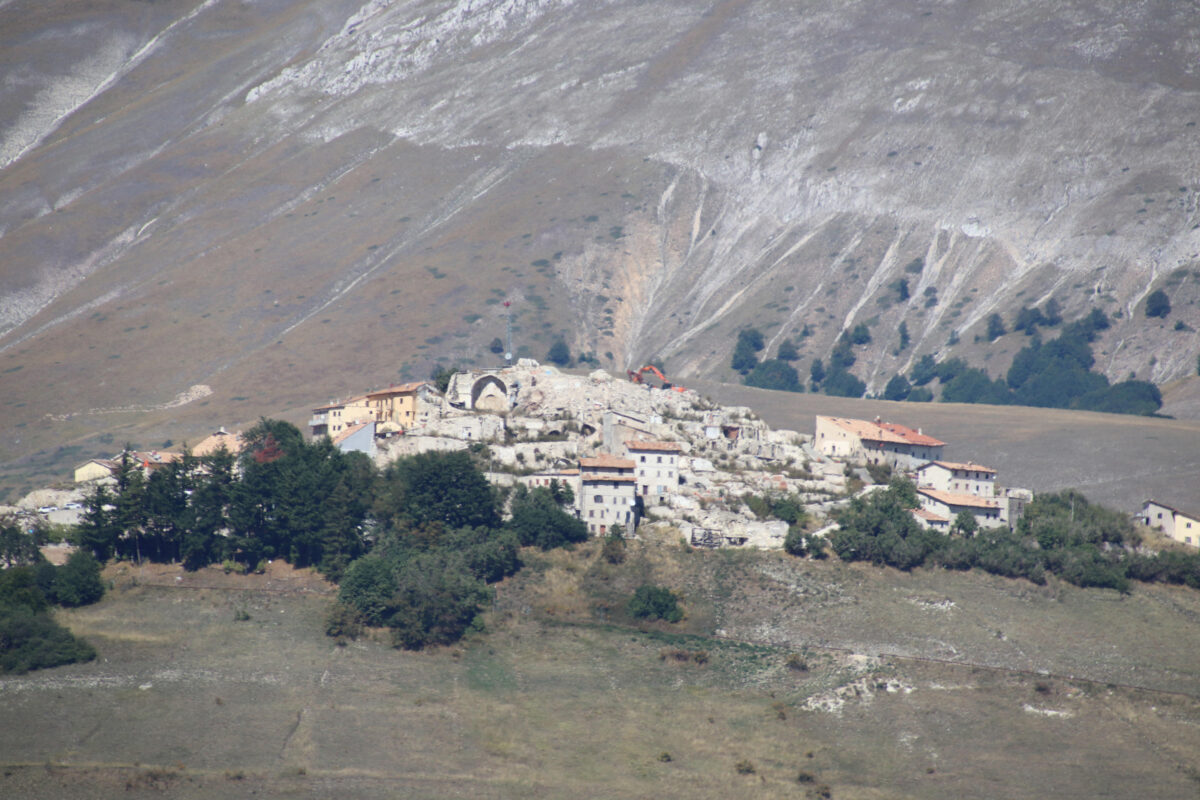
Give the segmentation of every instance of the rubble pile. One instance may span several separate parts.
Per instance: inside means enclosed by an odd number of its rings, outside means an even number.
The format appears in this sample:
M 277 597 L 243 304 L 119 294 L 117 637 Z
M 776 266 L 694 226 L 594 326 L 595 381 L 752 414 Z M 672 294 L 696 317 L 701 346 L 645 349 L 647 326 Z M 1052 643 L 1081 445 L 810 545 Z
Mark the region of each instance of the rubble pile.
M 843 464 L 824 457 L 811 446 L 811 437 L 789 430 L 773 430 L 747 407 L 724 407 L 681 387 L 661 388 L 616 378 L 601 369 L 582 377 L 525 358 L 512 367 L 455 373 L 442 397 L 430 399 L 419 415 L 422 423 L 381 444 L 375 458 L 381 466 L 397 458 L 423 451 L 465 449 L 477 443 L 488 446 L 494 480 L 500 483 L 524 482 L 535 485 L 552 477 L 573 483 L 578 498 L 578 460 L 606 453 L 625 458 L 627 442 L 660 442 L 678 445 L 678 471 L 668 490 L 641 507 L 642 522 L 677 527 L 695 544 L 705 546 L 742 545 L 780 548 L 789 526 L 784 521 L 758 518 L 742 500 L 743 496 L 793 497 L 819 518 L 841 501 L 847 485 Z

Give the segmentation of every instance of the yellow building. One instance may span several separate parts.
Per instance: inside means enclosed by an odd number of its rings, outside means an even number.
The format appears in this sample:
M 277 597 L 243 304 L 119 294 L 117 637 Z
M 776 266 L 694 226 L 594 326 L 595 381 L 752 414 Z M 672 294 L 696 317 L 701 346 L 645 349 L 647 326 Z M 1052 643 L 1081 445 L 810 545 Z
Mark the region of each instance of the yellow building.
M 373 412 L 366 395 L 355 397 L 343 402 L 334 403 L 314 408 L 312 417 L 308 423 L 313 437 L 318 438 L 325 435 L 335 437 L 351 426 L 357 424 L 373 420 Z
M 112 478 L 118 466 L 118 462 L 111 459 L 101 459 L 95 458 L 87 461 L 77 466 L 74 471 L 74 479 L 76 483 L 82 483 Z
M 420 389 L 428 384 L 424 380 L 399 385 L 368 393 L 365 397 L 375 422 L 379 425 L 390 423 L 400 430 L 406 430 L 414 426 L 417 419 L 418 407 L 418 396 Z M 387 424 L 385 430 L 391 427 Z

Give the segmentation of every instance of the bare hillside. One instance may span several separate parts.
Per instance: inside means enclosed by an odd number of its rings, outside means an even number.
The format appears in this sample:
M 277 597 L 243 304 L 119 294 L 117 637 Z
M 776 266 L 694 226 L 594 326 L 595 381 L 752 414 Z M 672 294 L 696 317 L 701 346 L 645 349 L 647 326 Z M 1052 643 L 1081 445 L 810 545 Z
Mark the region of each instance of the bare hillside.
M 1191 5 L 1170 2 L 966 3 L 745 0 L 603 4 L 548 0 L 325 0 L 106 2 L 7 0 L 0 13 L 0 401 L 12 416 L 0 443 L 5 463 L 57 445 L 130 429 L 146 412 L 183 398 L 212 418 L 246 419 L 428 371 L 436 360 L 486 363 L 488 342 L 503 332 L 500 301 L 513 300 L 518 348 L 539 358 L 557 335 L 614 369 L 662 356 L 680 376 L 725 377 L 735 329 L 756 323 L 774 344 L 810 325 L 803 356 L 824 357 L 840 330 L 862 322 L 875 332 L 870 351 L 855 368 L 874 390 L 921 353 L 957 350 L 996 373 L 1022 343 L 1014 333 L 985 348 L 973 343 L 987 316 L 1055 300 L 1069 319 L 1097 306 L 1116 318 L 1097 348 L 1098 366 L 1112 378 L 1176 379 L 1195 372 L 1200 341 L 1200 172 L 1198 153 L 1200 21 Z M 1168 318 L 1147 319 L 1144 298 L 1159 287 L 1171 298 Z M 893 332 L 903 320 L 915 345 L 896 357 Z

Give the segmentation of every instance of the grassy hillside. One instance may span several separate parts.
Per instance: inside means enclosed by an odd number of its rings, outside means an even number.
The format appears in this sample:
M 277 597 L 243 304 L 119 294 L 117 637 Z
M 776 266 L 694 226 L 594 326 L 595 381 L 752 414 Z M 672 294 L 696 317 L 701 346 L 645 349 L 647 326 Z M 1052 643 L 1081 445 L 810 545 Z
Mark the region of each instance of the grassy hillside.
M 339 647 L 320 633 L 329 595 L 318 579 L 281 569 L 247 579 L 210 570 L 183 577 L 168 569 L 110 571 L 118 586 L 101 604 L 62 617 L 101 651 L 98 661 L 5 681 L 0 699 L 0 791 L 7 797 L 174 796 L 535 797 L 816 797 L 827 789 L 832 797 L 1194 797 L 1200 784 L 1193 757 L 1200 747 L 1194 619 L 1200 612 L 1200 595 L 1185 590 L 1140 586 L 1130 595 L 922 571 L 913 574 L 793 560 L 778 554 L 688 552 L 667 540 L 633 547 L 624 565 L 599 560 L 595 544 L 542 557 L 500 589 L 486 633 L 452 648 L 407 654 L 368 639 Z M 625 617 L 622 600 L 644 579 L 681 590 L 688 616 L 681 624 L 635 626 Z

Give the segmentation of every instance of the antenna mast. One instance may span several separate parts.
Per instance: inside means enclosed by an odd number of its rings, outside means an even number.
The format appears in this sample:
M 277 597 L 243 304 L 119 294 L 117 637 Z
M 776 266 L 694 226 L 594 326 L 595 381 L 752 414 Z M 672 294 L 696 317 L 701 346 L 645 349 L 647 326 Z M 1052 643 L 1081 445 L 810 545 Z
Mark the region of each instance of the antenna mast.
M 503 302 L 506 312 L 506 343 L 505 356 L 506 364 L 511 366 L 513 357 L 512 338 L 512 324 L 511 301 L 507 300 Z

